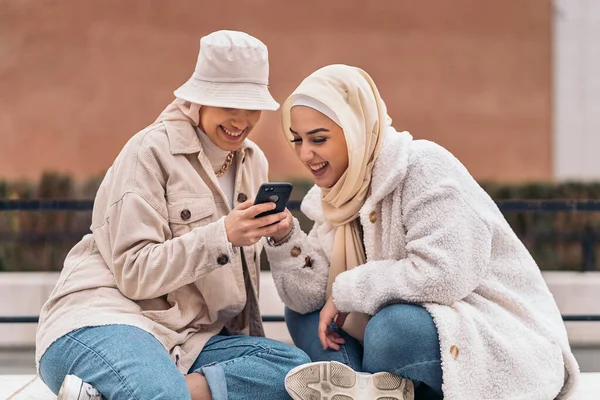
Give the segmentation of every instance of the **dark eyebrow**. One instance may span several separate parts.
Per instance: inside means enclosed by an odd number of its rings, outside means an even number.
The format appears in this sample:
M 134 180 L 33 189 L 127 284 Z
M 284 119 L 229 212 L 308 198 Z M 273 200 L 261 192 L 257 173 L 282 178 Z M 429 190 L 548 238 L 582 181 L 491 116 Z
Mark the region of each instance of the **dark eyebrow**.
M 306 135 L 310 135 L 322 132 L 329 132 L 329 130 L 325 128 L 319 128 L 306 132 Z M 300 135 L 296 132 L 295 132 L 290 126 L 290 132 L 296 135 Z

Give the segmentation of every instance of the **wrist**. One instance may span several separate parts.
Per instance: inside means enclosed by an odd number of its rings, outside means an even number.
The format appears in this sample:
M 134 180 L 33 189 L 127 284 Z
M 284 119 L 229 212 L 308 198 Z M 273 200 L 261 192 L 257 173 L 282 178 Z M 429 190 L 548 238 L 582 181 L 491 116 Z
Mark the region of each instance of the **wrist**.
M 283 244 L 288 242 L 292 236 L 295 229 L 295 227 L 294 223 L 292 223 L 290 228 L 286 234 L 282 235 L 274 235 L 270 237 L 267 238 L 267 243 L 272 246 L 278 246 L 283 245 Z
M 293 229 L 293 222 L 288 229 L 284 231 L 281 231 L 277 232 L 270 237 L 275 241 L 278 242 L 282 240 L 290 234 L 290 233 Z

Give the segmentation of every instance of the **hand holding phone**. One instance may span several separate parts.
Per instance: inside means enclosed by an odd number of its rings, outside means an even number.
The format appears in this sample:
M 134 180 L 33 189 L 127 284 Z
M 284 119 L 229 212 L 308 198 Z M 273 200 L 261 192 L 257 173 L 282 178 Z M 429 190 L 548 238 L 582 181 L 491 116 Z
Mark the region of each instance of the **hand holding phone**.
M 282 230 L 289 230 L 290 226 L 290 222 L 281 222 L 292 218 L 289 212 L 284 212 L 292 190 L 292 185 L 288 183 L 269 183 L 262 185 L 253 204 L 250 200 L 238 205 L 225 219 L 225 228 L 228 240 L 232 245 L 237 247 L 253 245 L 263 237 L 279 236 Z
M 254 204 L 256 205 L 268 202 L 273 202 L 277 205 L 273 210 L 257 215 L 257 218 L 276 213 L 286 212 L 286 217 L 287 223 L 282 225 L 281 221 L 277 224 L 280 228 L 270 234 L 269 236 L 275 243 L 286 237 L 292 228 L 293 224 L 293 217 L 290 212 L 286 209 L 292 190 L 292 183 L 278 183 L 274 182 L 261 185 L 256 197 Z
M 285 210 L 293 187 L 291 183 L 283 182 L 275 182 L 271 183 L 266 183 L 262 184 L 257 193 L 254 203 L 256 205 L 271 202 L 275 203 L 276 207 L 270 211 L 264 212 L 256 216 L 255 218 L 260 218 L 265 216 L 282 212 Z

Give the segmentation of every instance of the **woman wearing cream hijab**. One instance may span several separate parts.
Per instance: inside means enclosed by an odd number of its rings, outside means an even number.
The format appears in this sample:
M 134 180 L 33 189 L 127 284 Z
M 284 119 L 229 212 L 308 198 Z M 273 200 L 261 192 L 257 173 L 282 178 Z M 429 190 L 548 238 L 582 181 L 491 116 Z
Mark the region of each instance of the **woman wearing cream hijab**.
M 306 78 L 282 106 L 283 129 L 301 162 L 313 173 L 315 184 L 303 200 L 302 211 L 315 223 L 309 234 L 302 232 L 297 221 L 288 213 L 291 228 L 283 228 L 270 237 L 266 248 L 278 292 L 286 305 L 286 320 L 294 343 L 309 355 L 313 362 L 294 368 L 286 377 L 286 388 L 294 399 L 455 399 L 543 399 L 566 398 L 572 393 L 578 379 L 578 366 L 571 352 L 561 315 L 534 261 L 493 202 L 456 158 L 437 144 L 424 140 L 414 140 L 408 132 L 398 132 L 393 128 L 384 103 L 371 77 L 359 68 L 333 64 L 315 72 Z

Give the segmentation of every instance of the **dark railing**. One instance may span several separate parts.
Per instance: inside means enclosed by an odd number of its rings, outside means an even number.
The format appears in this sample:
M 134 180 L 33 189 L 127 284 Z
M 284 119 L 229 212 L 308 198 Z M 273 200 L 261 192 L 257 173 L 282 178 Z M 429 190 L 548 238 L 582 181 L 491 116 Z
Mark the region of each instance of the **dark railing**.
M 496 202 L 501 212 L 600 212 L 600 200 L 500 200 Z M 93 200 L 0 200 L 0 211 L 91 211 L 93 207 Z M 5 316 L 0 318 L 0 323 L 38 323 L 39 317 L 35 316 Z M 562 319 L 566 322 L 600 322 L 600 315 L 562 315 Z M 283 322 L 285 317 L 278 315 L 263 315 L 261 319 L 265 322 Z M 299 210 L 300 202 L 291 200 L 288 204 L 288 208 L 293 211 Z M 28 241 L 28 233 L 17 236 L 18 240 Z M 51 232 L 49 236 L 56 236 L 57 232 Z M 0 240 L 4 239 L 0 234 Z
M 502 212 L 507 212 L 600 212 L 600 200 L 498 200 L 496 203 Z M 0 200 L 0 211 L 91 211 L 93 208 L 93 200 L 67 200 Z M 291 210 L 299 210 L 300 201 L 290 201 L 287 206 Z
M 0 317 L 0 324 L 7 323 L 39 323 L 39 317 L 35 316 L 6 316 L 4 317 Z M 562 315 L 563 321 L 568 322 L 600 322 L 600 315 Z M 284 317 L 280 315 L 262 315 L 262 321 L 266 323 L 269 322 L 285 322 Z

